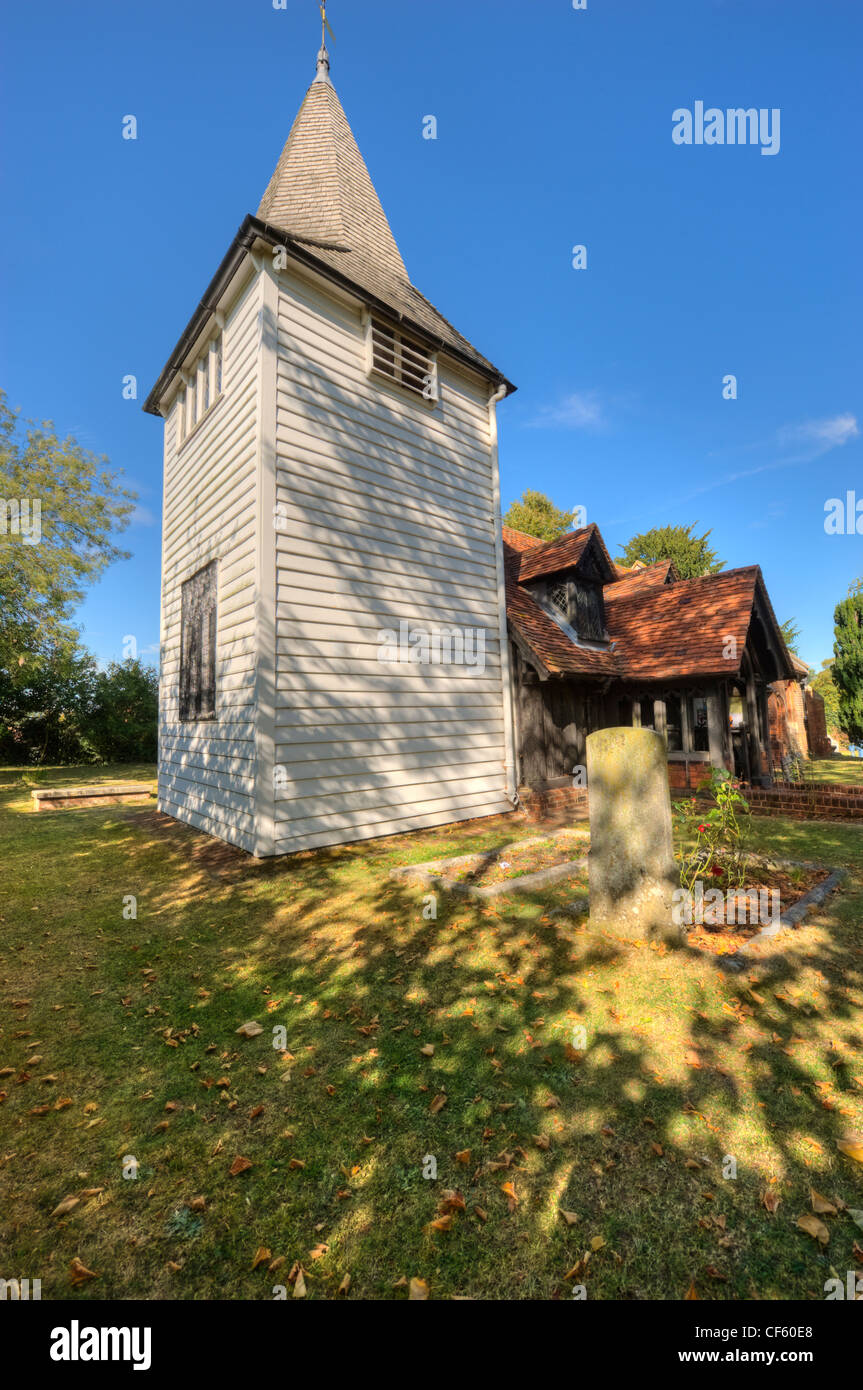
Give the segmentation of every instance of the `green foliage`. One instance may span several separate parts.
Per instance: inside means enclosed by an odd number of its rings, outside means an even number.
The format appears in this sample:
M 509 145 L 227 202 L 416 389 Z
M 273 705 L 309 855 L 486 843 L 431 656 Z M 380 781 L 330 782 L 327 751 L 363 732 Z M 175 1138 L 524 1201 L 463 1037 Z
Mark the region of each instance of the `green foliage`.
M 699 813 L 695 800 L 674 803 L 673 815 L 678 836 L 684 842 L 695 841 L 687 849 L 685 843 L 680 852 L 680 885 L 691 893 L 697 880 L 712 878 L 724 889 L 742 886 L 745 872 L 743 847 L 751 826 L 751 817 L 748 804 L 726 769 L 714 769 L 700 786 L 712 795 L 713 804 L 706 812 Z
M 789 619 L 781 624 L 780 630 L 787 648 L 793 654 L 799 658 L 799 648 L 800 630 L 794 619 Z
M 638 561 L 648 565 L 667 559 L 672 560 L 681 578 L 686 579 L 720 571 L 725 564 L 707 542 L 712 531 L 706 531 L 701 537 L 692 534 L 699 522 L 695 522 L 686 527 L 682 525 L 658 527 L 636 535 L 622 548 L 622 554 L 616 559 L 619 565 L 631 566 Z
M 85 737 L 101 762 L 154 761 L 157 753 L 158 675 L 155 668 L 143 666 L 139 659 L 128 659 L 122 663 L 111 662 L 106 671 L 96 674 L 92 702 L 87 716 Z
M 832 659 L 823 663 L 822 669 L 809 682 L 809 688 L 823 699 L 825 708 L 825 717 L 828 730 L 839 729 L 839 693 L 833 678 L 832 669 L 833 663 Z
M 96 663 L 91 654 L 61 639 L 51 647 L 43 646 L 37 660 L 26 661 L 23 657 L 5 665 L 0 657 L 0 761 L 7 763 L 63 763 L 73 761 L 93 761 L 93 754 L 85 734 L 88 711 L 91 707 L 96 675 Z
M 155 669 L 143 666 L 137 659 L 111 664 L 106 671 L 99 671 L 94 657 L 86 650 L 61 643 L 34 662 L 0 666 L 0 762 L 36 765 L 75 762 L 150 761 L 155 758 L 157 737 L 158 679 Z
M 503 525 L 536 537 L 545 542 L 555 540 L 568 531 L 572 525 L 573 513 L 560 510 L 544 493 L 528 489 L 523 494 L 521 500 L 512 503 L 503 519 Z
M 835 659 L 831 669 L 839 700 L 838 722 L 841 729 L 855 746 L 863 743 L 863 592 L 859 592 L 839 603 L 834 612 L 834 647 Z
M 18 417 L 7 405 L 5 393 L 0 392 L 0 497 L 7 503 L 28 500 L 30 525 L 35 520 L 35 502 L 40 508 L 38 525 L 27 539 L 18 526 L 6 523 L 5 507 L 0 521 L 0 669 L 23 662 L 29 666 L 52 661 L 61 648 L 71 652 L 77 635 L 68 623 L 74 608 L 82 600 L 87 585 L 95 581 L 109 564 L 128 555 L 113 544 L 111 536 L 127 527 L 136 496 L 121 485 L 117 474 L 106 467 L 107 461 L 85 451 L 71 436 L 60 441 L 50 421 L 21 432 Z

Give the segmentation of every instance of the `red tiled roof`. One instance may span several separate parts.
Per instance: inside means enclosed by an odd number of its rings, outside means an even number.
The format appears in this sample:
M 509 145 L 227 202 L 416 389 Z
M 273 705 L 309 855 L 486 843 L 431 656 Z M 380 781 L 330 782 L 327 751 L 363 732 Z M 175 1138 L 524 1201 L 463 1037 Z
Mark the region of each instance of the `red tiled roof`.
M 503 525 L 502 531 L 504 546 L 519 552 L 534 548 L 543 544 L 541 540 L 528 534 Z
M 615 592 L 620 594 L 631 592 L 633 588 L 655 587 L 664 585 L 678 578 L 677 572 L 672 561 L 664 560 L 651 565 L 623 570 L 621 566 L 616 566 L 619 577 L 615 586 Z
M 597 526 L 593 523 L 587 526 L 565 534 L 554 541 L 531 547 L 526 558 L 522 558 L 519 577 L 523 581 L 576 567 L 591 541 L 595 540 L 606 562 L 609 575 L 615 574 L 615 567 L 609 555 Z
M 608 631 L 614 643 L 621 678 L 662 680 L 713 675 L 737 675 L 746 643 L 760 571 L 757 565 L 670 584 L 619 582 L 604 587 Z M 723 656 L 733 636 L 736 644 L 736 656 L 730 659 Z

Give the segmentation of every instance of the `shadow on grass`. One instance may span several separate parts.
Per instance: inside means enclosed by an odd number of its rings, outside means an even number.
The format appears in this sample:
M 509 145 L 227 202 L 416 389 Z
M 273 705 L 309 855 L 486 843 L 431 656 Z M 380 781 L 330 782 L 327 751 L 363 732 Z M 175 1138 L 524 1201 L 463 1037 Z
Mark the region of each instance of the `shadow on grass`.
M 68 851 L 66 874 L 97 885 L 90 920 L 126 886 L 140 894 L 141 919 L 120 931 L 104 922 L 90 940 L 118 989 L 79 1011 L 66 1039 L 71 1065 L 84 1065 L 105 1087 L 111 1135 L 79 1160 L 83 1170 L 123 1147 L 139 1157 L 147 1184 L 116 1182 L 90 1257 L 102 1276 L 75 1297 L 268 1297 L 296 1259 L 304 1265 L 310 1296 L 333 1296 L 345 1272 L 359 1297 L 400 1297 L 399 1276 L 426 1278 L 433 1297 L 464 1294 L 482 1298 L 571 1297 L 565 1274 L 601 1239 L 580 1279 L 594 1298 L 681 1298 L 694 1279 L 700 1298 L 820 1297 L 831 1266 L 851 1269 L 856 1228 L 844 1215 L 831 1222 L 831 1247 L 824 1252 L 794 1226 L 813 1185 L 862 1206 L 860 1178 L 834 1142 L 859 1116 L 861 938 L 849 903 L 831 903 L 832 926 L 763 980 L 761 967 L 727 979 L 710 962 L 656 945 L 628 946 L 550 915 L 544 899 L 476 901 L 429 896 L 386 875 L 397 864 L 504 844 L 537 828 L 499 819 L 261 863 L 153 812 L 120 808 L 92 825 L 113 827 L 110 847 L 60 826 Z M 208 1197 L 204 1235 L 179 1242 L 176 1215 L 197 1191 Z M 819 825 L 819 855 L 849 860 L 847 829 Z M 465 1199 L 448 1232 L 429 1231 L 448 1188 Z M 49 1233 L 62 1258 L 86 1253 L 87 1229 Z M 279 1273 L 250 1267 L 258 1245 L 286 1259 Z M 265 1024 L 261 1037 L 241 1042 L 234 1029 L 252 1017 Z M 770 1217 L 759 1202 L 771 1179 L 784 1204 Z M 179 1106 L 167 1134 L 154 1129 L 168 1102 Z M 273 1050 L 271 1028 L 286 1029 L 288 1058 Z M 772 842 L 799 834 L 773 822 L 762 833 Z M 254 1165 L 238 1178 L 226 1175 L 237 1154 Z M 573 1048 L 578 1026 L 586 1028 L 587 1049 Z M 153 1187 L 161 1216 L 148 1209 L 147 1188 Z M 60 1280 L 45 1296 L 70 1297 Z M 853 903 L 861 902 L 858 858 Z

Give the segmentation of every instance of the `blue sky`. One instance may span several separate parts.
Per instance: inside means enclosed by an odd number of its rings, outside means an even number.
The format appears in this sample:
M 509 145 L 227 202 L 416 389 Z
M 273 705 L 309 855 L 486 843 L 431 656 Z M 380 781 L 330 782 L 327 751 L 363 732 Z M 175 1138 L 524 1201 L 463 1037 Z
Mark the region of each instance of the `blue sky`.
M 856 0 L 593 0 L 581 12 L 567 0 L 438 0 L 432 5 L 394 0 L 330 0 L 332 75 L 415 284 L 520 388 L 500 409 L 502 493 L 505 505 L 528 485 L 548 492 L 562 506 L 583 505 L 612 550 L 647 526 L 698 520 L 729 566 L 760 562 L 779 618 L 797 618 L 803 658 L 816 665 L 832 653 L 832 610 L 863 567 L 863 537 L 824 534 L 824 502 L 853 488 L 863 500 L 860 272 L 863 6 Z M 244 216 L 256 208 L 313 71 L 320 30 L 316 0 L 236 0 L 61 3 L 45 0 L 5 11 L 5 163 L 0 258 L 6 270 L 6 329 L 0 380 L 26 417 L 47 418 L 122 469 L 140 494 L 139 517 L 123 539 L 133 557 L 108 571 L 80 610 L 84 641 L 103 659 L 120 658 L 125 634 L 151 655 L 158 644 L 161 424 L 139 408 Z M 672 111 L 704 106 L 780 108 L 781 149 L 771 157 L 755 146 L 673 144 Z M 138 376 L 139 401 L 122 400 L 122 377 Z M 122 117 L 137 116 L 138 141 L 121 139 Z M 726 373 L 738 377 L 738 399 L 721 396 Z M 587 269 L 570 265 L 575 244 L 587 246 Z M 437 116 L 438 139 L 421 138 L 427 114 Z

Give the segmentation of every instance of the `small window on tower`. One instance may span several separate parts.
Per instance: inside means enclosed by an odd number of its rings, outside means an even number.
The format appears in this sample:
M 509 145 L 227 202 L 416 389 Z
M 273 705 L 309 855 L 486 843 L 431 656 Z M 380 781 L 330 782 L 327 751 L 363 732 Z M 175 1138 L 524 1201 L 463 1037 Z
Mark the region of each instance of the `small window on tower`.
M 415 339 L 377 319 L 369 319 L 369 370 L 384 376 L 433 404 L 438 398 L 437 364 L 433 356 Z
M 180 673 L 179 678 L 179 716 L 181 721 L 216 720 L 217 561 L 211 561 L 182 584 Z

